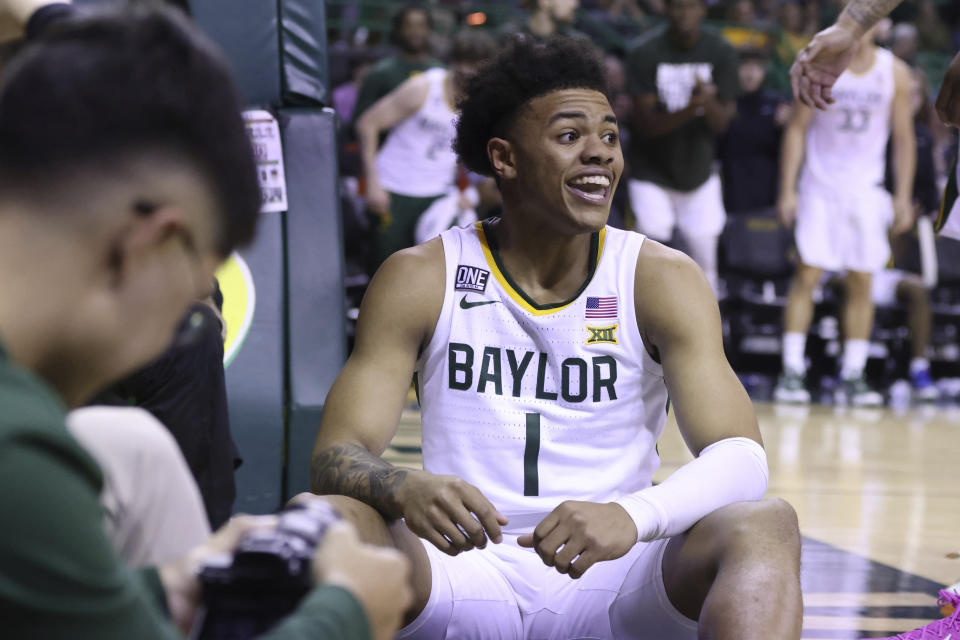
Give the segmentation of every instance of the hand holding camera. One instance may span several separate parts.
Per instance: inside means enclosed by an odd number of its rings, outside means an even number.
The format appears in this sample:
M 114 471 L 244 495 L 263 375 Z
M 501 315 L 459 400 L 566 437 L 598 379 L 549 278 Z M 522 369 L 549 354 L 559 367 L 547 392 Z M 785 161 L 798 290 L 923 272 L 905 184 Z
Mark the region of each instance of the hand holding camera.
M 202 604 L 203 616 L 198 637 L 204 640 L 243 640 L 264 633 L 293 611 L 314 586 L 322 584 L 340 586 L 350 592 L 364 608 L 376 639 L 389 639 L 399 627 L 412 598 L 408 580 L 409 564 L 398 551 L 361 544 L 352 526 L 340 520 L 336 511 L 322 499 L 302 500 L 275 516 L 236 516 L 202 546 L 160 570 L 174 620 L 186 634 L 191 629 Z

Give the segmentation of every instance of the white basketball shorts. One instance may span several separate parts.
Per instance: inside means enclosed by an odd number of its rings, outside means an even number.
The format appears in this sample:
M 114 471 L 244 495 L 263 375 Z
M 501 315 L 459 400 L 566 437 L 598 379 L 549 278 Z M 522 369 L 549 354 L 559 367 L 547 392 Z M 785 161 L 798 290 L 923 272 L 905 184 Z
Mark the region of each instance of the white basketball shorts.
M 842 188 L 801 180 L 798 192 L 798 204 L 795 237 L 800 256 L 804 264 L 832 271 L 851 271 L 873 273 L 885 267 L 890 256 L 888 231 L 893 219 L 892 197 L 880 186 L 867 185 L 857 188 Z
M 451 557 L 441 552 L 428 542 L 422 540 L 431 563 L 432 588 L 428 603 L 416 620 L 399 632 L 396 639 L 412 640 L 696 640 L 698 623 L 683 616 L 668 600 L 662 578 L 662 560 L 667 540 L 638 544 L 623 558 L 595 564 L 577 581 L 545 565 L 534 551 L 516 546 L 516 536 L 505 535 L 500 545 L 490 543 L 485 550 L 473 550 Z
M 630 202 L 636 221 L 636 230 L 658 241 L 669 241 L 676 225 L 685 237 L 719 236 L 727 219 L 722 197 L 721 181 L 717 174 L 712 174 L 704 184 L 689 192 L 678 191 L 666 188 L 651 182 L 630 179 L 628 183 Z

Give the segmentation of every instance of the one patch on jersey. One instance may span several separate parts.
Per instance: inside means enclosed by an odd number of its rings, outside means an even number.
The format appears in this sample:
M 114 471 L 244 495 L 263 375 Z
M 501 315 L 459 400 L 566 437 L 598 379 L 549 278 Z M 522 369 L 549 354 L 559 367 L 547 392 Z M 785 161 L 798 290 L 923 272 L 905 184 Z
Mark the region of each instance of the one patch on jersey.
M 484 292 L 490 274 L 489 271 L 472 266 L 458 265 L 456 275 L 455 290 L 468 291 Z
M 586 328 L 589 333 L 589 336 L 586 342 L 587 345 L 600 344 L 618 344 L 616 333 L 618 327 L 617 323 L 609 326 L 595 327 L 587 325 Z

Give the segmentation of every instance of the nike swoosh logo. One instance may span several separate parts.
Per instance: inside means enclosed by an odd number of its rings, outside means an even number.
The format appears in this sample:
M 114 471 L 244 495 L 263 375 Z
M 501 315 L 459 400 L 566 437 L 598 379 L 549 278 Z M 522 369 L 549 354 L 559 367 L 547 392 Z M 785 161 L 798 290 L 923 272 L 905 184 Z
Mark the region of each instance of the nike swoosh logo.
M 470 309 L 476 307 L 492 304 L 499 302 L 495 300 L 486 300 L 470 302 L 467 301 L 467 297 L 465 294 L 461 299 L 459 304 L 460 308 L 465 309 Z

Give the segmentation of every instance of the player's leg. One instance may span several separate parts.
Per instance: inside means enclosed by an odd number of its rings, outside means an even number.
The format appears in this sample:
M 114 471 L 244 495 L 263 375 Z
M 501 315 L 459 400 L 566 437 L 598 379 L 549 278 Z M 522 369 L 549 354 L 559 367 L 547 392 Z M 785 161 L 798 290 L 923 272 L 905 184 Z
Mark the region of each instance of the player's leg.
M 342 518 L 352 524 L 362 542 L 377 546 L 394 548 L 402 552 L 411 564 L 410 580 L 414 595 L 413 602 L 405 617 L 405 625 L 409 623 L 422 613 L 430 598 L 432 582 L 432 570 L 430 560 L 420 538 L 411 532 L 402 520 L 389 523 L 374 509 L 368 505 L 353 498 L 339 495 L 322 496 L 338 511 Z M 317 499 L 313 493 L 302 493 L 291 499 L 289 503 L 294 504 L 299 501 Z
M 841 317 L 841 323 L 844 333 L 844 340 L 840 374 L 841 378 L 841 387 L 837 401 L 856 406 L 882 406 L 884 397 L 866 383 L 865 370 L 868 357 L 869 339 L 873 324 L 875 307 L 871 296 L 872 280 L 872 273 L 850 270 L 844 277 L 845 293 Z
M 802 604 L 800 584 L 800 537 L 796 515 L 792 507 L 783 500 L 768 498 L 761 501 L 737 503 L 720 509 L 705 517 L 685 534 L 669 541 L 663 560 L 663 581 L 669 601 L 685 616 L 699 621 L 699 637 L 720 639 L 775 638 L 786 640 L 799 638 L 802 624 Z
M 677 195 L 675 205 L 678 227 L 688 248 L 689 255 L 703 270 L 713 291 L 718 293 L 717 244 L 726 220 L 726 213 L 723 203 L 721 183 L 718 174 L 712 174 L 702 185 L 690 192 Z
M 628 183 L 630 205 L 634 215 L 636 231 L 660 242 L 668 242 L 671 238 L 676 220 L 670 195 L 667 190 L 652 182 L 631 179 Z
M 805 353 L 807 336 L 814 312 L 813 294 L 822 277 L 822 269 L 802 263 L 797 267 L 788 292 L 783 319 L 784 328 L 782 352 L 782 367 L 783 373 L 774 392 L 774 399 L 779 402 L 786 402 L 806 404 L 810 402 L 810 395 L 805 385 L 806 367 Z
M 370 272 L 371 276 L 383 261 L 397 251 L 413 246 L 415 228 L 420 215 L 440 196 L 424 197 L 413 197 L 390 193 L 390 212 L 386 215 L 375 215 L 373 220 L 374 228 L 373 249 L 371 259 Z
M 915 399 L 919 401 L 932 401 L 940 397 L 931 375 L 929 362 L 927 355 L 930 339 L 932 320 L 929 291 L 920 277 L 913 274 L 904 274 L 903 278 L 896 285 L 896 298 L 907 307 L 907 326 L 911 340 L 911 359 L 909 367 L 909 375 Z

